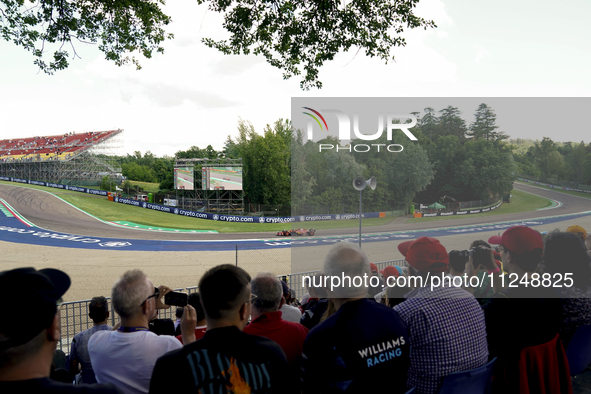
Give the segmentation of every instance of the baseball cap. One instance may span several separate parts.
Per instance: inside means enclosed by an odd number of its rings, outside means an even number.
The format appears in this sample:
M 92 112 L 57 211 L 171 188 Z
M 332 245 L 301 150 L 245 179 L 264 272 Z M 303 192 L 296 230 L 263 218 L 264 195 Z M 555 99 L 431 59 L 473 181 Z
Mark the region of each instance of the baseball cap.
M 378 272 L 378 268 L 377 267 L 374 263 L 370 263 L 370 267 L 372 272 Z
M 395 277 L 399 277 L 400 274 L 399 273 L 397 269 L 393 266 L 388 266 L 379 272 L 383 275 L 383 276 L 387 278 L 391 276 Z
M 505 231 L 502 236 L 494 236 L 489 238 L 489 243 L 494 244 L 500 244 L 508 250 L 517 254 L 523 254 L 531 252 L 536 249 L 540 249 L 540 255 L 542 252 L 544 247 L 542 238 L 538 232 L 526 226 L 513 226 Z
M 573 233 L 577 235 L 584 241 L 586 240 L 587 234 L 586 230 L 582 227 L 578 225 L 573 225 L 569 227 L 568 227 L 566 231 L 566 232 Z
M 402 255 L 406 257 L 406 254 L 410 245 L 416 240 L 411 240 L 400 243 L 398 246 L 398 249 Z
M 409 246 L 405 257 L 409 264 L 414 268 L 420 271 L 429 272 L 443 272 L 449 267 L 449 257 L 445 248 L 437 239 L 429 237 L 420 237 Z M 434 267 L 432 266 L 436 263 L 443 263 Z
M 402 255 L 406 257 L 406 252 L 407 254 L 408 249 L 412 243 L 416 241 L 416 238 L 415 240 L 411 240 L 403 242 L 398 245 L 398 249 Z M 427 237 L 425 237 L 432 240 L 437 241 L 435 238 Z
M 3 307 L 3 313 L 7 318 L 0 319 L 0 331 L 6 339 L 0 341 L 0 351 L 24 344 L 36 336 L 43 330 L 50 326 L 57 311 L 57 303 L 69 288 L 71 281 L 67 274 L 57 269 L 45 269 L 37 270 L 30 267 L 0 272 L 0 287 L 5 293 L 14 297 L 14 301 L 5 303 Z M 23 310 L 28 311 L 23 314 Z

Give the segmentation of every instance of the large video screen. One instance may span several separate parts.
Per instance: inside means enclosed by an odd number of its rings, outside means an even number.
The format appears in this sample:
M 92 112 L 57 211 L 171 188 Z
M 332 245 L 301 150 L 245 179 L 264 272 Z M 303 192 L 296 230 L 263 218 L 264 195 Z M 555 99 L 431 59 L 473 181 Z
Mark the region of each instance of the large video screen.
M 194 190 L 194 166 L 186 166 L 184 167 L 180 167 L 174 168 L 174 188 L 180 190 Z
M 242 167 L 203 167 L 202 170 L 203 190 L 242 190 Z

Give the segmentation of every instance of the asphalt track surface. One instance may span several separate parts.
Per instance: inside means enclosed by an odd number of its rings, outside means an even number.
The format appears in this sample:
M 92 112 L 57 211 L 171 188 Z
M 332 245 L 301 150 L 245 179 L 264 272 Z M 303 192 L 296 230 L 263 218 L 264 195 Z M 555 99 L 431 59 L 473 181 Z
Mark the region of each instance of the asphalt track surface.
M 141 231 L 113 226 L 98 220 L 77 209 L 48 193 L 35 189 L 1 184 L 0 189 L 0 197 L 4 198 L 13 208 L 37 226 L 45 230 L 93 237 L 153 240 L 231 240 L 260 239 L 285 241 L 285 238 L 276 237 L 274 232 L 246 233 L 216 233 L 190 234 Z M 393 221 L 385 225 L 362 228 L 363 234 L 430 229 L 447 227 L 477 225 L 531 219 L 591 211 L 591 199 L 579 197 L 526 185 L 514 183 L 514 188 L 551 199 L 559 200 L 563 205 L 553 209 L 482 217 L 471 217 L 467 216 L 457 219 L 407 224 L 400 221 Z M 317 232 L 317 236 L 327 236 L 358 235 L 358 228 L 350 228 L 323 230 Z M 313 222 L 307 225 L 295 222 L 292 226 L 313 227 Z M 130 207 L 130 209 L 142 209 L 140 208 Z

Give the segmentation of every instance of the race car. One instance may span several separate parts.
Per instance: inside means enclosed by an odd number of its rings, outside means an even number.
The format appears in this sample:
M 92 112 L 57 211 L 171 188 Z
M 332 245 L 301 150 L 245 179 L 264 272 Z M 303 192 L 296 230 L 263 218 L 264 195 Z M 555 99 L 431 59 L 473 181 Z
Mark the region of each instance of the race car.
M 313 236 L 315 233 L 315 229 L 311 228 L 312 229 L 300 229 L 302 228 L 295 230 L 284 230 L 277 232 L 277 236 L 302 236 L 306 235 L 309 236 Z
M 308 230 L 300 228 L 301 229 L 293 230 L 292 231 L 292 235 L 302 236 L 306 235 L 309 236 L 313 236 L 315 233 L 315 229 L 312 228 Z

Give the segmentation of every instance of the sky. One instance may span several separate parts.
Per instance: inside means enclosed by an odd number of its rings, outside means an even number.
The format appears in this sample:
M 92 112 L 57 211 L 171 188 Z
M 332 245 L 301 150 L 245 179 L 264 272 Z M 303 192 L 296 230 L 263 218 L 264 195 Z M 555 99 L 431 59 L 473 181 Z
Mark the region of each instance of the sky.
M 356 50 L 340 54 L 320 70 L 321 90 L 301 91 L 298 77 L 284 81 L 281 71 L 255 56 L 226 56 L 200 43 L 203 37 L 223 38 L 222 17 L 191 1 L 170 2 L 163 9 L 174 20 L 167 30 L 176 36 L 164 44 L 165 54 L 154 54 L 153 59 L 140 59 L 143 69 L 138 71 L 132 65 L 119 67 L 107 61 L 95 45 L 78 44 L 75 49 L 82 58 L 71 60 L 69 68 L 50 76 L 39 72 L 29 52 L 6 41 L 0 41 L 0 139 L 117 129 L 124 129 L 122 153 L 150 151 L 157 156 L 172 156 L 180 150 L 211 145 L 220 151 L 229 135 L 235 137 L 239 120 L 249 121 L 261 135 L 266 125 L 291 117 L 291 98 L 362 97 L 558 97 L 587 98 L 591 96 L 591 53 L 588 49 L 591 36 L 587 19 L 591 12 L 591 3 L 583 0 L 572 0 L 567 7 L 545 0 L 500 1 L 420 0 L 417 15 L 436 21 L 437 29 L 405 31 L 407 46 L 394 49 L 395 61 L 386 64 L 381 60 L 367 57 Z M 590 100 L 570 99 L 573 104 L 551 111 L 546 108 L 528 110 L 527 115 L 550 119 L 558 124 L 561 118 L 575 124 L 546 128 L 541 136 L 538 126 L 510 127 L 511 120 L 504 120 L 503 128 L 514 138 L 541 139 L 544 135 L 556 141 L 591 142 L 591 133 L 584 120 Z M 477 106 L 476 101 L 473 108 L 461 107 L 463 116 L 470 124 Z

